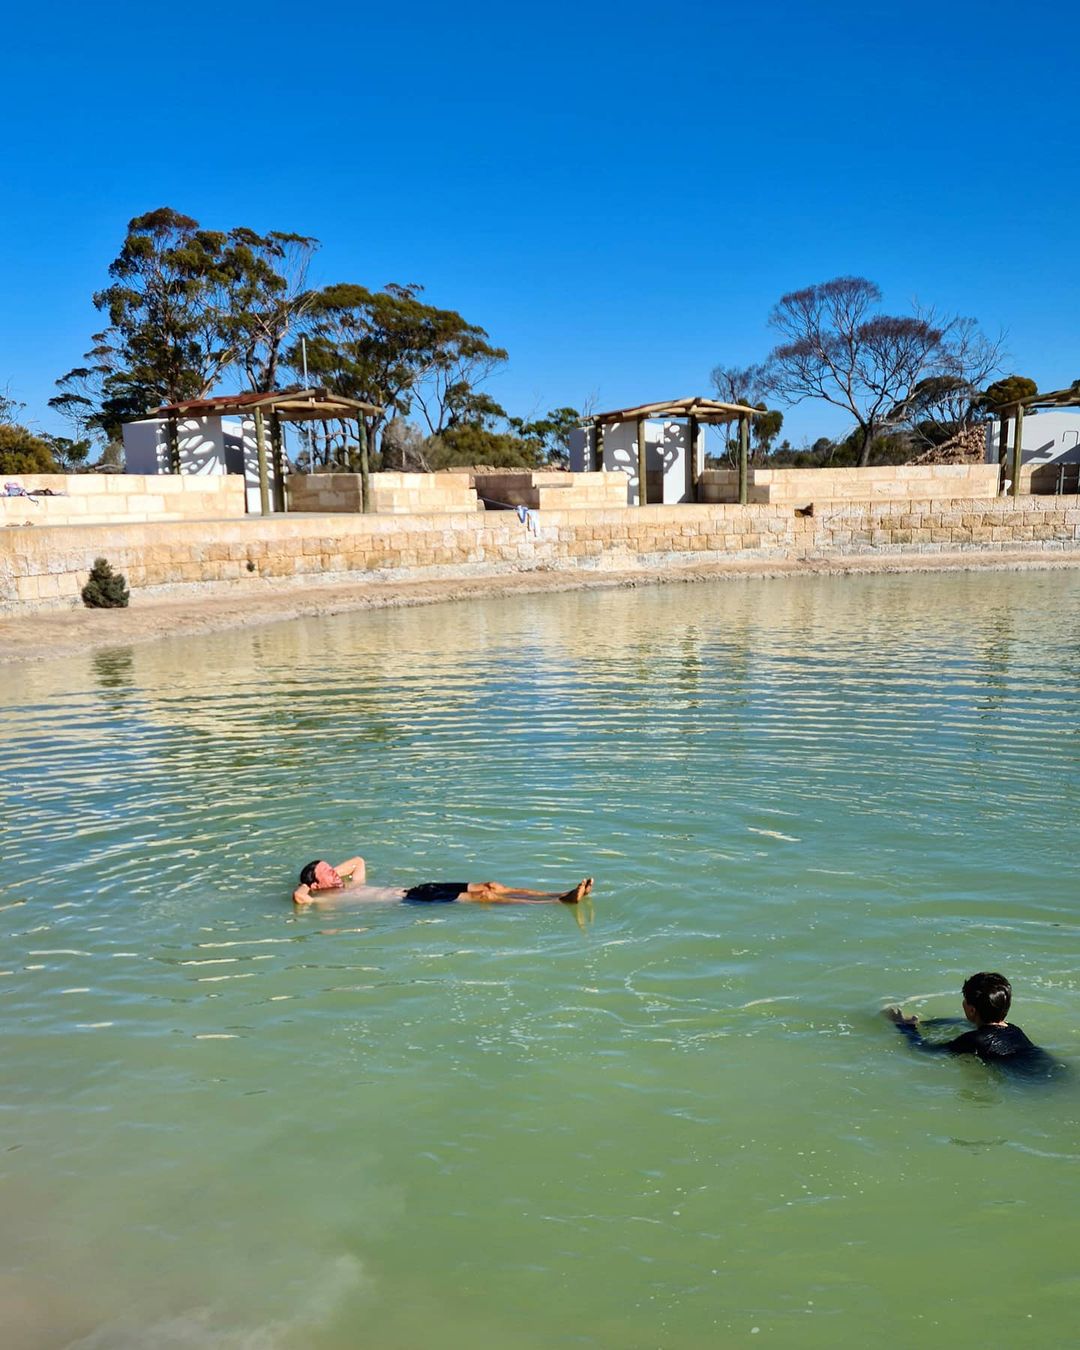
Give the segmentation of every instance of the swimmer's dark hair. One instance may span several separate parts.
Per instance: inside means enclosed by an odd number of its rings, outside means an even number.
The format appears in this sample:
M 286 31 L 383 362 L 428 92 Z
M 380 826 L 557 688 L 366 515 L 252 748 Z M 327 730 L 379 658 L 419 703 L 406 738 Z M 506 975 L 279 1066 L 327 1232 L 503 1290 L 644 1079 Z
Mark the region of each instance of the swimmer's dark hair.
M 991 1023 L 1004 1021 L 1010 1009 L 1012 992 L 1009 980 L 998 972 L 979 972 L 968 978 L 962 988 L 963 999 L 973 1008 L 983 1023 Z
M 300 884 L 312 886 L 316 883 L 315 870 L 323 859 L 317 859 L 304 866 L 300 873 Z

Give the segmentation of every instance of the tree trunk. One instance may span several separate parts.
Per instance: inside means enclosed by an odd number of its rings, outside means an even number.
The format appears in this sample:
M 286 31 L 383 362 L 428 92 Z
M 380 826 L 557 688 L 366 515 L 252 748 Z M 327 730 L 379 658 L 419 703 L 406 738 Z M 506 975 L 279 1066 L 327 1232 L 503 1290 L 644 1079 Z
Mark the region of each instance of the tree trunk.
M 862 436 L 863 438 L 858 460 L 858 468 L 867 467 L 869 460 L 873 438 L 873 428 L 865 425 L 862 429 Z
M 379 415 L 375 415 L 367 425 L 369 455 L 374 456 L 381 450 L 381 433 L 385 418 L 385 413 Z

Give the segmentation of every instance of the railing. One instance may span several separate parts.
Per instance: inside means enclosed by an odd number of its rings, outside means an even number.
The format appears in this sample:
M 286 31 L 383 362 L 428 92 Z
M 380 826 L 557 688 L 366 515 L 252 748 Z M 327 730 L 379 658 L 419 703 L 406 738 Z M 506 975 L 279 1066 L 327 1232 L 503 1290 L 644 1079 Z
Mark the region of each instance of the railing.
M 1030 491 L 1033 495 L 1080 495 L 1080 461 L 1079 462 L 1055 463 L 1033 468 L 1031 472 Z

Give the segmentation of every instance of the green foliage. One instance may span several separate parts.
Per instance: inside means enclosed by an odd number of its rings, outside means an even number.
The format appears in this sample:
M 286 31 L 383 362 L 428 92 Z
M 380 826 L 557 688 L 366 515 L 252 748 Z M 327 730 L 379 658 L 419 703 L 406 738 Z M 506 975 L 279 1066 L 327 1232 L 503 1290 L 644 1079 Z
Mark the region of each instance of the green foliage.
M 340 395 L 369 402 L 385 410 L 368 420 L 368 433 L 373 451 L 382 423 L 395 413 L 405 416 L 417 400 L 433 432 L 503 412 L 489 400 L 490 408 L 478 404 L 485 396 L 475 394 L 475 370 L 506 359 L 506 352 L 491 345 L 484 329 L 466 322 L 460 314 L 427 304 L 420 299 L 421 286 L 392 284 L 375 293 L 360 285 L 343 283 L 328 287 L 309 298 L 307 359 L 309 371 L 319 383 Z M 302 358 L 296 345 L 288 353 L 289 364 L 296 370 Z
M 536 462 L 558 467 L 566 467 L 569 462 L 569 437 L 571 432 L 582 424 L 582 413 L 571 407 L 562 407 L 550 410 L 544 417 L 531 420 L 509 417 L 508 423 L 515 435 L 532 446 Z
M 768 372 L 764 366 L 755 365 L 744 368 L 716 366 L 711 373 L 711 381 L 719 401 L 751 407 L 767 414 L 751 420 L 750 462 L 761 465 L 768 455 L 772 444 L 783 426 L 783 414 L 778 410 L 769 411 L 764 395 L 768 389 Z M 738 464 L 739 436 L 737 422 L 728 425 L 724 445 L 728 464 L 733 467 Z
M 498 432 L 474 423 L 450 427 L 428 441 L 425 450 L 426 456 L 433 469 L 467 466 L 488 466 L 502 468 L 537 468 L 536 448 L 533 443 L 507 433 Z
M 909 462 L 924 449 L 906 431 L 882 433 L 874 437 L 864 458 L 863 436 L 861 430 L 857 429 L 847 437 L 839 441 L 826 437 L 819 438 L 809 448 L 795 449 L 786 440 L 768 457 L 768 467 L 816 468 L 823 467 L 837 468 L 884 464 L 899 464 Z
M 85 465 L 92 445 L 89 439 L 76 440 L 49 434 L 44 437 L 52 453 L 60 472 L 69 472 L 76 471 Z
M 763 401 L 755 406 L 764 414 L 751 420 L 751 434 L 752 442 L 761 457 L 769 455 L 771 445 L 782 428 L 784 419 L 783 413 L 778 410 L 769 410 Z
M 506 419 L 507 414 L 500 404 L 487 393 L 470 388 L 460 389 L 455 393 L 447 423 L 447 429 L 470 425 L 493 431 L 497 422 Z
M 566 463 L 568 456 L 567 439 L 571 430 L 580 424 L 580 414 L 572 407 L 551 410 L 546 417 L 532 420 L 509 417 L 497 402 L 483 392 L 471 391 L 457 401 L 454 418 L 440 433 L 429 440 L 426 451 L 429 462 L 436 468 L 480 465 L 504 468 L 535 468 L 544 463 Z M 497 429 L 500 421 L 509 427 L 509 431 Z
M 91 608 L 104 608 L 127 607 L 130 599 L 125 577 L 121 574 L 114 573 L 110 564 L 102 556 L 95 560 L 86 584 L 82 589 L 81 594 L 84 605 Z
M 75 368 L 57 382 L 62 391 L 49 405 L 71 418 L 80 434 L 85 430 L 115 438 L 124 419 L 143 416 L 163 403 L 198 397 L 205 394 L 230 357 L 220 329 L 220 300 L 226 280 L 223 264 L 225 235 L 202 230 L 197 221 L 165 207 L 131 219 L 121 251 L 108 269 L 113 283 L 94 295 L 94 306 L 108 316 L 109 326 L 95 336 L 84 366 Z
M 266 392 L 276 389 L 285 344 L 294 327 L 313 303 L 313 295 L 305 289 L 308 266 L 319 241 L 296 233 L 274 232 L 262 236 L 242 226 L 229 232 L 224 264 L 227 281 L 221 328 L 233 351 L 236 364 L 244 371 L 249 389 Z
M 123 421 L 145 415 L 163 404 L 204 396 L 231 365 L 243 368 L 254 389 L 272 388 L 284 339 L 306 301 L 301 291 L 307 261 L 317 242 L 301 236 L 275 233 L 262 237 L 242 227 L 226 233 L 202 229 L 198 222 L 167 207 L 133 218 L 120 252 L 109 268 L 111 284 L 93 296 L 95 306 L 109 317 L 108 327 L 94 336 L 84 361 L 56 382 L 61 391 L 49 404 L 71 420 L 80 439 L 86 433 L 116 440 Z
M 24 427 L 14 423 L 0 424 L 0 474 L 8 475 L 54 473 L 59 471 L 49 444 L 44 438 L 36 436 Z
M 1011 412 L 1019 400 L 1033 396 L 1038 392 L 1036 381 L 1014 374 L 992 383 L 984 392 L 981 401 L 983 407 L 992 415 L 1005 411 Z

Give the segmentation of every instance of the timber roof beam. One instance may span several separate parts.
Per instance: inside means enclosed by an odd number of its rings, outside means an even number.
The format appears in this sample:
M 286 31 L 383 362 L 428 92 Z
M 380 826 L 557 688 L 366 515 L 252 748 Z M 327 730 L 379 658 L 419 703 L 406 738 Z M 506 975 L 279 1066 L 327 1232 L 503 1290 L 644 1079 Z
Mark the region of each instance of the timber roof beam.
M 594 414 L 587 420 L 596 425 L 607 425 L 620 422 L 646 419 L 693 418 L 702 423 L 721 424 L 748 417 L 760 417 L 765 415 L 765 410 L 754 408 L 747 405 L 728 403 L 701 397 L 689 397 L 667 401 L 640 405 L 630 408 Z
M 275 415 L 285 421 L 355 419 L 359 416 L 380 414 L 383 409 L 377 405 L 334 394 L 325 388 L 295 389 L 268 392 L 250 392 L 189 400 L 162 406 L 150 415 L 169 418 L 214 415 L 241 415 L 256 411 Z

